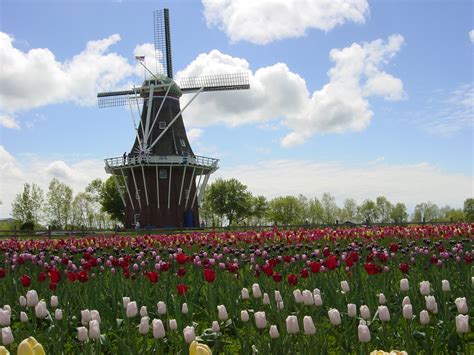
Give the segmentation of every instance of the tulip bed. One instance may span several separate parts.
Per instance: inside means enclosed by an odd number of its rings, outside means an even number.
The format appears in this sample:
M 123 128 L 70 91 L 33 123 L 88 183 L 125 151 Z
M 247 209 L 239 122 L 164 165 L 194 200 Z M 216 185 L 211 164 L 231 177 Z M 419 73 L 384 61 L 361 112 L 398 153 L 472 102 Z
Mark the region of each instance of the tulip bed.
M 377 349 L 406 351 L 413 354 L 474 353 L 474 336 L 471 331 L 473 315 L 472 297 L 474 288 L 473 265 L 473 224 L 432 226 L 281 230 L 189 234 L 71 238 L 63 239 L 0 240 L 0 343 L 14 355 L 22 339 L 34 336 L 48 354 L 75 354 L 84 353 L 129 354 L 210 353 L 236 353 L 307 354 L 342 353 L 367 354 Z

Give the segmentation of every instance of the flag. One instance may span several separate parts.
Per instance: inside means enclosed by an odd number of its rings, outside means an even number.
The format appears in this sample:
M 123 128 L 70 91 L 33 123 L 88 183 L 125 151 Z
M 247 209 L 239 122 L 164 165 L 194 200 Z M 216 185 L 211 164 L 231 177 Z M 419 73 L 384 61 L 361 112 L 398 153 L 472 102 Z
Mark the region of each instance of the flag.
M 145 56 L 135 56 L 135 59 L 140 62 L 144 62 L 145 60 Z

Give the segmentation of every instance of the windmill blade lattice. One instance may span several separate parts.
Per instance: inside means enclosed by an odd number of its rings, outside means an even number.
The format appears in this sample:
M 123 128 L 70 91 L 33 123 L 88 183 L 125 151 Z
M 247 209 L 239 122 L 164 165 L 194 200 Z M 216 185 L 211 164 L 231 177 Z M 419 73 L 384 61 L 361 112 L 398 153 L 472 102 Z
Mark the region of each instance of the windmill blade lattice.
M 235 73 L 233 74 L 224 74 L 204 76 L 194 77 L 186 77 L 179 80 L 178 84 L 182 92 L 185 93 L 195 92 L 203 88 L 205 88 L 201 91 L 215 91 L 238 90 L 250 89 L 248 73 Z
M 171 47 L 170 34 L 169 11 L 168 9 L 164 9 L 160 10 L 157 10 L 153 12 L 154 32 L 155 58 L 156 62 L 156 72 L 168 76 L 169 78 L 173 78 Z
M 128 105 L 131 100 L 135 103 L 137 99 L 139 104 L 143 103 L 143 98 L 132 90 L 126 90 L 128 91 L 106 92 L 97 94 L 99 108 L 103 108 L 123 106 Z

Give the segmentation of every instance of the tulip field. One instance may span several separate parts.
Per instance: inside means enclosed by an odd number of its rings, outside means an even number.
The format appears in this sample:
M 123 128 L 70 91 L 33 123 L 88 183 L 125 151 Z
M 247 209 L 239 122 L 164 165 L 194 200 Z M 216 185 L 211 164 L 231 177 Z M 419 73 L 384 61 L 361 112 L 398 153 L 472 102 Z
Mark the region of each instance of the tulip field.
M 63 239 L 0 239 L 0 354 L 211 354 L 367 354 L 378 351 L 418 354 L 474 354 L 473 316 L 474 286 L 473 243 L 474 223 L 431 226 L 303 229 L 229 232 L 198 232 L 168 235 L 70 237 Z M 45 352 L 39 352 L 19 350 L 19 343 L 32 336 Z

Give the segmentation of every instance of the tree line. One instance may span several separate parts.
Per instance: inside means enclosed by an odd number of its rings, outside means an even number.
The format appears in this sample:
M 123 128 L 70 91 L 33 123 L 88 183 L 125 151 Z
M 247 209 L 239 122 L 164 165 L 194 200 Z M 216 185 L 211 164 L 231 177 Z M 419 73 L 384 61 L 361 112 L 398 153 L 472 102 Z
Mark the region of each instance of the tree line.
M 235 179 L 218 179 L 209 185 L 205 193 L 200 211 L 200 216 L 207 226 L 238 225 L 267 225 L 271 224 L 288 225 L 351 223 L 384 223 L 423 222 L 458 222 L 463 221 L 474 222 L 474 198 L 466 198 L 463 209 L 455 209 L 448 206 L 440 207 L 430 201 L 417 204 L 411 216 L 403 202 L 393 203 L 383 196 L 379 196 L 374 200 L 366 199 L 359 205 L 354 198 L 348 198 L 344 201 L 342 206 L 338 206 L 333 195 L 324 192 L 321 197 L 308 198 L 303 195 L 278 197 L 268 200 L 263 196 L 254 196 L 245 185 Z
M 241 225 L 254 226 L 275 224 L 285 225 L 362 223 L 366 222 L 373 223 L 433 222 L 439 221 L 446 222 L 474 222 L 474 198 L 466 198 L 463 209 L 455 209 L 448 206 L 440 207 L 430 201 L 417 204 L 411 216 L 403 202 L 392 203 L 385 196 L 379 196 L 375 200 L 367 199 L 360 204 L 353 198 L 347 198 L 342 206 L 338 206 L 333 195 L 324 192 L 321 197 L 308 198 L 304 195 L 292 196 L 281 196 L 269 200 L 263 195 L 254 196 L 245 185 L 236 179 L 218 179 L 207 187 L 200 208 L 200 218 L 207 227 L 228 225 L 237 226 Z M 90 182 L 84 190 L 74 195 L 71 187 L 55 178 L 50 182 L 46 195 L 36 183 L 25 183 L 22 192 L 18 193 L 12 203 L 12 215 L 18 228 L 29 230 L 50 228 L 55 229 L 105 229 L 124 224 L 125 209 L 113 177 L 109 177 L 106 181 L 95 179 Z

